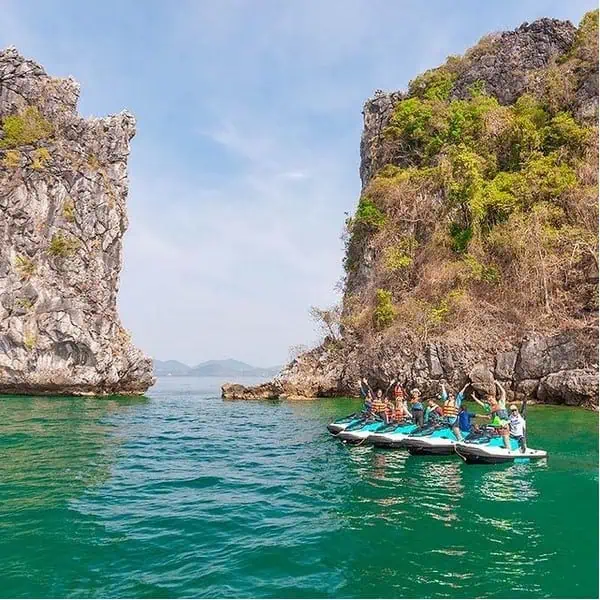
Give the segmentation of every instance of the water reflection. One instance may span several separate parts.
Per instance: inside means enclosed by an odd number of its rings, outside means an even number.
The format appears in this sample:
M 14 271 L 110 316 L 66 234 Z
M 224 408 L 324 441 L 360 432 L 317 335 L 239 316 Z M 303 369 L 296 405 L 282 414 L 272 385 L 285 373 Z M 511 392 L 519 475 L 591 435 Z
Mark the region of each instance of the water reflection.
M 0 501 L 3 511 L 22 510 L 40 506 L 48 507 L 75 496 L 87 487 L 99 485 L 109 477 L 116 450 L 121 440 L 112 434 L 112 416 L 148 402 L 147 398 L 84 398 L 6 397 L 0 403 L 0 477 Z
M 407 459 L 409 455 L 405 452 L 371 452 L 371 475 L 374 479 L 385 480 L 393 479 L 397 478 L 404 469 Z
M 515 464 L 508 467 L 492 468 L 482 473 L 481 482 L 475 489 L 479 491 L 484 498 L 495 501 L 512 502 L 526 502 L 538 497 L 538 492 L 534 486 L 533 469 L 531 465 L 525 464 Z
M 462 481 L 462 464 L 452 460 L 438 460 L 428 460 L 424 465 L 420 484 L 421 493 L 425 500 L 422 504 L 430 518 L 441 521 L 447 526 L 452 526 L 458 519 L 457 507 L 464 494 L 464 485 Z

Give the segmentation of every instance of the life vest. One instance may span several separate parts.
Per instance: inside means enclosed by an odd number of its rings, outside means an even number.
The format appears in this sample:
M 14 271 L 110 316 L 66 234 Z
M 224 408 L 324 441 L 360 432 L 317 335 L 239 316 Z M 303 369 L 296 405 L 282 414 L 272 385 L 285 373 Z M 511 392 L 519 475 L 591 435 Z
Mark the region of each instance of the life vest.
M 406 416 L 406 412 L 408 412 L 408 410 L 404 401 L 400 400 L 395 403 L 394 412 L 395 416 L 396 414 L 396 419 L 398 420 Z
M 444 417 L 450 417 L 454 418 L 458 416 L 458 412 L 459 410 L 456 405 L 455 401 L 450 399 L 445 401 L 442 409 Z
M 381 399 L 375 399 L 373 400 L 372 407 L 371 407 L 373 412 L 381 412 L 385 411 L 386 407 L 386 406 L 385 402 Z

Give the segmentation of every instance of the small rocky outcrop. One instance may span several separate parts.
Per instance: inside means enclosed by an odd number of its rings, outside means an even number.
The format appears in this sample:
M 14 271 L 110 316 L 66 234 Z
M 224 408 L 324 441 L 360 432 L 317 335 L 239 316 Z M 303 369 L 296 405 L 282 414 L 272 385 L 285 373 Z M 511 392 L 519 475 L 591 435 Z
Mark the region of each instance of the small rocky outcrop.
M 279 386 L 276 382 L 270 382 L 256 386 L 248 387 L 238 384 L 224 384 L 222 387 L 222 398 L 228 400 L 255 400 L 276 399 L 280 398 L 283 393 L 283 388 Z
M 72 78 L 59 79 L 48 76 L 38 64 L 24 58 L 13 48 L 0 52 L 0 259 L 0 393 L 39 394 L 141 394 L 154 382 L 151 360 L 133 345 L 117 314 L 116 302 L 122 259 L 121 239 L 127 227 L 126 199 L 128 190 L 127 165 L 131 139 L 135 133 L 135 118 L 127 112 L 104 118 L 85 119 L 76 114 L 79 86 Z

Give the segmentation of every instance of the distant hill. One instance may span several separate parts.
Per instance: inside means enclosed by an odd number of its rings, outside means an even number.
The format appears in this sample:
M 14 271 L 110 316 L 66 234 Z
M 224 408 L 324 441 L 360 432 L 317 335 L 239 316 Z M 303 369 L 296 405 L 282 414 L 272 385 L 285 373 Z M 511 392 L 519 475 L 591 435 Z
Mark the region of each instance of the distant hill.
M 280 370 L 282 366 L 276 366 L 264 368 L 256 367 L 243 362 L 232 359 L 226 359 L 224 360 L 212 360 L 204 362 L 192 367 L 175 360 L 159 361 L 161 360 L 154 360 L 154 374 L 157 376 L 184 376 L 207 377 L 233 377 L 237 376 L 268 377 L 274 377 Z
M 164 361 L 154 360 L 154 372 L 156 376 L 167 375 L 187 375 L 190 370 L 189 366 L 185 364 L 175 360 L 170 360 Z

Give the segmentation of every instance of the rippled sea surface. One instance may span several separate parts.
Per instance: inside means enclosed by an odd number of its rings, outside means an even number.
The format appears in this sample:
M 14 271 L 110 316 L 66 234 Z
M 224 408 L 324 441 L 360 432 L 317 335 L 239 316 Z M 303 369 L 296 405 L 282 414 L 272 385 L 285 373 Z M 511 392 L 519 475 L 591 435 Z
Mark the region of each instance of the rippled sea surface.
M 548 463 L 490 466 L 464 465 L 457 457 L 411 457 L 403 451 L 380 451 L 364 446 L 351 448 L 330 437 L 324 426 L 335 417 L 354 411 L 358 402 L 344 399 L 301 402 L 222 402 L 216 380 L 165 377 L 150 391 L 146 399 L 87 399 L 7 397 L 0 399 L 0 596 L 5 597 L 495 597 L 598 597 L 598 414 L 576 409 L 533 407 L 529 413 L 529 444 L 550 451 Z

